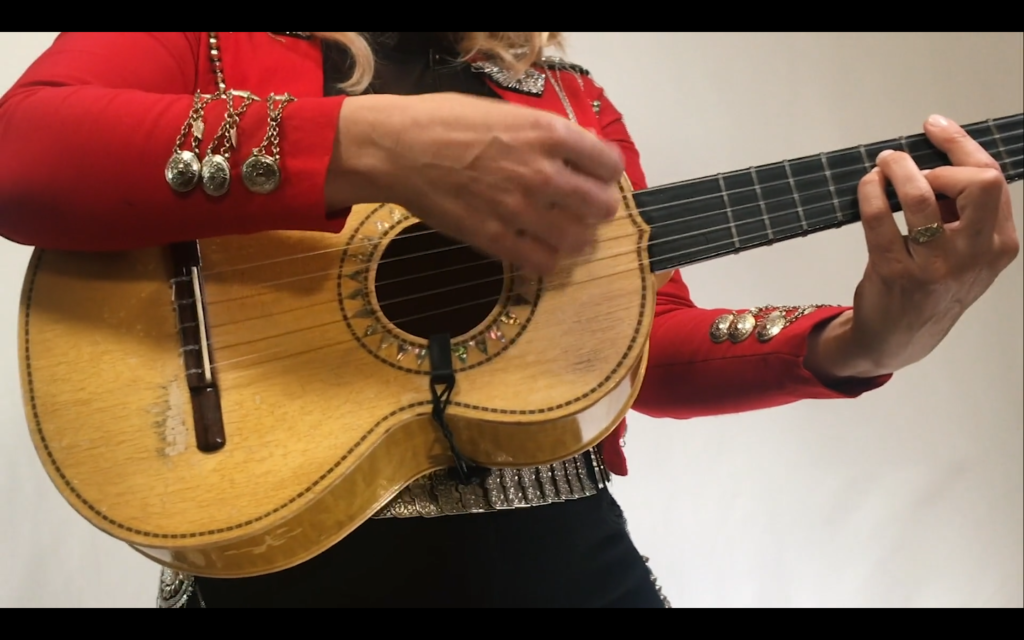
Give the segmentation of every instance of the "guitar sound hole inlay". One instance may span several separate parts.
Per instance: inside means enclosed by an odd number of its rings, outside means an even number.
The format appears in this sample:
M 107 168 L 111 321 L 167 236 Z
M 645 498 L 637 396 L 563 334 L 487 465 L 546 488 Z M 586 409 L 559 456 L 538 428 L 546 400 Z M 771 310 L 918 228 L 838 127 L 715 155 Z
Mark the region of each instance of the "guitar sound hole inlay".
M 338 298 L 345 321 L 356 340 L 379 361 L 408 372 L 426 374 L 428 336 L 448 333 L 457 372 L 485 364 L 512 346 L 528 327 L 539 303 L 543 282 L 516 274 L 505 265 L 428 228 L 399 207 L 380 205 L 358 223 L 343 257 L 338 282 Z

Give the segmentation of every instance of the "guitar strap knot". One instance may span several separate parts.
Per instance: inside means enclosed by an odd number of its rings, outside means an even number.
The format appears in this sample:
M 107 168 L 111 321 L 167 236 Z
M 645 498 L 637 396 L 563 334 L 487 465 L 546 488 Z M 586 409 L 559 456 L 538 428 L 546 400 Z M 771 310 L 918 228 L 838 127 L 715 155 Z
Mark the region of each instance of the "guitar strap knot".
M 468 462 L 460 452 L 455 442 L 453 434 L 446 420 L 446 411 L 451 402 L 451 397 L 455 388 L 456 380 L 453 364 L 450 337 L 446 333 L 430 337 L 428 349 L 431 370 L 430 385 L 432 401 L 432 418 L 441 430 L 447 441 L 455 463 L 452 473 L 455 479 L 463 485 L 467 485 L 486 474 L 486 470 Z

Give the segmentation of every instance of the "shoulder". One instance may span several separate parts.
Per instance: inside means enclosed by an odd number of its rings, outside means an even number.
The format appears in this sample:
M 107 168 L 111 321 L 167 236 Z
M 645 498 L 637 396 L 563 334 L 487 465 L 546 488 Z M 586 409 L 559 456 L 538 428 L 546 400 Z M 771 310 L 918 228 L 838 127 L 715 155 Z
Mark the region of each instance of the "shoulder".
M 595 79 L 591 71 L 586 66 L 558 57 L 551 56 L 542 58 L 536 66 L 549 80 L 558 84 L 560 89 L 570 95 L 570 98 L 582 98 L 588 100 L 598 99 L 603 92 L 603 88 Z M 579 89 L 578 93 L 573 89 Z
M 592 78 L 590 70 L 579 64 L 574 63 L 559 57 L 551 56 L 546 56 L 540 60 L 539 65 L 544 69 L 559 72 L 565 71 L 580 76 Z

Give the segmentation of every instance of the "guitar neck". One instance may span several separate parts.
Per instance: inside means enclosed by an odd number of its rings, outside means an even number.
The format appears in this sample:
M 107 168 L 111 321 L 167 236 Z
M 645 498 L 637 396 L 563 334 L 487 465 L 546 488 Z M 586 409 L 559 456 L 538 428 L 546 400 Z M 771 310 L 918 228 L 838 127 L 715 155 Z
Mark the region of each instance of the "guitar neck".
M 658 273 L 846 225 L 860 221 L 857 193 L 858 182 L 873 168 L 876 155 L 887 149 L 904 151 L 910 154 L 922 170 L 951 165 L 947 156 L 933 146 L 923 133 L 712 176 L 637 191 L 633 195 L 639 213 L 652 229 L 648 248 L 652 270 Z M 963 128 L 999 163 L 1009 183 L 1023 177 L 1024 113 L 968 125 Z M 894 212 L 902 209 L 891 186 L 887 193 Z

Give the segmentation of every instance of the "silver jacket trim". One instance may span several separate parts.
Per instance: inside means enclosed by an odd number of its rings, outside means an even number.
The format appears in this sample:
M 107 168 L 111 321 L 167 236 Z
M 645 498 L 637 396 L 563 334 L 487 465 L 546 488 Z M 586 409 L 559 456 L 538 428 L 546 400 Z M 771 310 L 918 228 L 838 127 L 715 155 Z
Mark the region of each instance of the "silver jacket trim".
M 591 76 L 590 71 L 581 66 L 556 57 L 543 57 L 540 62 L 543 71 L 532 68 L 526 70 L 522 76 L 517 78 L 497 64 L 489 61 L 476 62 L 471 65 L 472 70 L 488 75 L 497 84 L 505 89 L 536 97 L 542 96 L 547 86 L 547 77 L 550 71 L 566 71 L 575 76 L 582 87 L 581 76 Z
M 670 601 L 665 595 L 662 588 L 659 584 L 656 576 L 650 566 L 650 559 L 646 556 L 642 556 L 643 560 L 647 566 L 651 580 L 665 608 L 673 608 Z
M 521 77 L 517 78 L 495 63 L 485 61 L 473 63 L 470 67 L 475 71 L 486 74 L 498 85 L 509 90 L 536 97 L 543 95 L 546 83 L 544 74 L 534 69 L 527 69 Z
M 195 584 L 193 576 L 162 567 L 160 577 L 160 585 L 156 603 L 158 608 L 162 609 L 179 608 L 185 608 L 190 598 L 195 592 Z M 200 604 L 203 604 L 200 596 Z

